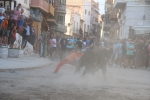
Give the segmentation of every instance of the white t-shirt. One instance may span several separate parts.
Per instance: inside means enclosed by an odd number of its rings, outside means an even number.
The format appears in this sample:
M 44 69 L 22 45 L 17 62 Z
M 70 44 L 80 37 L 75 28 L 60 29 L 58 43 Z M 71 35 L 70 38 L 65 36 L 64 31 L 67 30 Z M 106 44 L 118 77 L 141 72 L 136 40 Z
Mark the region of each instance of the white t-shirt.
M 4 16 L 0 16 L 0 20 L 4 20 L 5 17 Z
M 54 37 L 52 41 L 53 41 L 53 47 L 57 47 L 56 40 Z

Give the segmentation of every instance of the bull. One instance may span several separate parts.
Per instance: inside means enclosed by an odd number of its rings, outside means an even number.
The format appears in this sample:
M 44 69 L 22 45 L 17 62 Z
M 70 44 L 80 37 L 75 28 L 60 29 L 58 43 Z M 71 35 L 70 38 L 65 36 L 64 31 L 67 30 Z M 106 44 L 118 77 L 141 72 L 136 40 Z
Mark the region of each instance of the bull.
M 97 50 L 93 51 L 89 51 L 85 52 L 85 53 L 80 59 L 78 62 L 78 64 L 75 71 L 75 74 L 80 71 L 80 70 L 84 65 L 85 69 L 86 70 L 84 70 L 82 75 L 86 75 L 84 74 L 89 73 L 93 74 L 97 71 L 101 69 L 102 69 L 103 76 L 106 78 L 106 70 L 107 72 L 106 67 L 108 56 L 108 50 L 106 49 L 98 48 Z
M 74 65 L 76 66 L 75 73 L 75 74 L 80 71 L 81 68 L 84 67 L 85 67 L 85 69 L 82 74 L 83 76 L 87 73 L 91 73 L 93 74 L 97 71 L 101 69 L 102 69 L 103 76 L 106 78 L 106 67 L 108 56 L 108 50 L 103 48 L 99 48 L 93 51 L 87 50 L 84 54 L 83 56 L 83 54 L 73 53 L 70 55 L 65 59 L 59 63 L 54 72 L 55 73 L 57 73 L 62 65 L 69 63 Z M 80 60 L 75 59 L 77 58 Z

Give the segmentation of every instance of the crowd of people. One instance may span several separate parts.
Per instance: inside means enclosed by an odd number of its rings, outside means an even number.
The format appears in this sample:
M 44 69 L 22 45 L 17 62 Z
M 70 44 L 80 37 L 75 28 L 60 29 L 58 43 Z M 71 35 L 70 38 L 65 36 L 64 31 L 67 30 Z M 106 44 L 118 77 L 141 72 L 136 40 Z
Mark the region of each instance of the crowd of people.
M 41 42 L 40 56 L 46 56 L 44 51 L 48 49 L 48 53 L 52 59 L 53 60 L 54 60 L 59 57 L 60 57 L 60 60 L 64 59 L 66 53 L 66 55 L 68 55 L 72 52 L 78 51 L 83 52 L 90 48 L 92 50 L 94 50 L 95 47 L 102 47 L 107 48 L 109 52 L 108 53 L 109 58 L 108 60 L 108 64 L 112 66 L 117 66 L 127 68 L 125 67 L 136 68 L 150 68 L 150 40 L 142 38 L 133 40 L 131 39 L 125 39 L 119 40 L 121 39 L 115 40 L 109 39 L 101 40 L 95 37 L 91 36 L 87 36 L 86 38 L 78 37 L 67 36 L 65 35 L 61 37 L 57 37 L 54 33 L 54 35 L 50 35 L 47 40 L 46 38 L 44 34 L 41 35 L 40 44 Z M 48 47 L 45 47 L 46 41 L 47 41 Z
M 9 5 L 1 11 L 0 12 L 0 45 L 10 45 L 10 48 L 13 48 L 14 43 L 16 39 L 16 33 L 18 33 L 23 37 L 22 42 L 22 48 L 26 48 L 25 47 L 28 40 L 34 47 L 35 39 L 37 34 L 33 26 L 33 20 L 31 15 L 30 14 L 29 18 L 24 15 L 24 11 L 22 7 L 21 8 L 21 4 L 17 4 L 19 5 L 13 10 L 11 10 Z
M 112 50 L 112 53 L 111 58 L 109 62 L 109 63 L 114 65 L 115 66 L 124 66 L 126 69 L 126 67 L 135 68 L 146 68 L 150 67 L 150 40 L 138 39 L 137 39 L 133 41 L 132 39 L 127 39 L 129 40 L 123 39 L 125 40 L 121 40 L 113 41 L 112 48 L 111 46 Z

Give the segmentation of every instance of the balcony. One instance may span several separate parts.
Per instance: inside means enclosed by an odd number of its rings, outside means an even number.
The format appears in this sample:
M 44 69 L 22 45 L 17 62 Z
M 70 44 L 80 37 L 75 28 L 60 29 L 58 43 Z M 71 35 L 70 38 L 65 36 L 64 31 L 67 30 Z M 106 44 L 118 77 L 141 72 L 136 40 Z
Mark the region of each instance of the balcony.
M 53 26 L 49 27 L 53 30 L 58 31 L 62 33 L 68 32 L 67 31 L 67 26 L 63 25 L 59 23 L 58 22 L 57 26 Z
M 41 10 L 46 12 L 47 14 L 49 11 L 49 3 L 44 0 L 37 0 L 39 1 L 35 0 L 31 0 L 30 7 L 34 8 L 38 8 L 41 9 Z
M 54 15 L 54 8 L 51 3 L 50 5 L 49 3 L 49 12 L 53 17 Z
M 114 3 L 114 8 L 123 9 L 126 5 L 126 0 L 115 0 Z
M 66 13 L 66 6 L 62 5 L 58 5 L 57 8 L 57 12 L 64 13 Z
M 113 21 L 117 21 L 117 17 L 118 18 L 116 13 L 111 13 L 109 19 L 109 20 Z
M 110 31 L 111 25 L 112 24 L 108 23 L 104 22 L 103 30 L 106 31 Z

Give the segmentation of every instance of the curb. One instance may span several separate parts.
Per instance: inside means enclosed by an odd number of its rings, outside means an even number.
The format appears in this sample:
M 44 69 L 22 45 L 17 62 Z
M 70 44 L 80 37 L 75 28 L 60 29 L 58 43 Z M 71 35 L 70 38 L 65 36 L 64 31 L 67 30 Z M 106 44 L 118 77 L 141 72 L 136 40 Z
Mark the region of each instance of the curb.
M 33 67 L 23 68 L 19 68 L 7 69 L 0 69 L 0 72 L 6 72 L 11 70 L 14 71 L 24 71 L 29 70 L 42 68 L 48 66 L 52 64 L 52 62 L 49 63 L 44 65 L 35 66 Z

